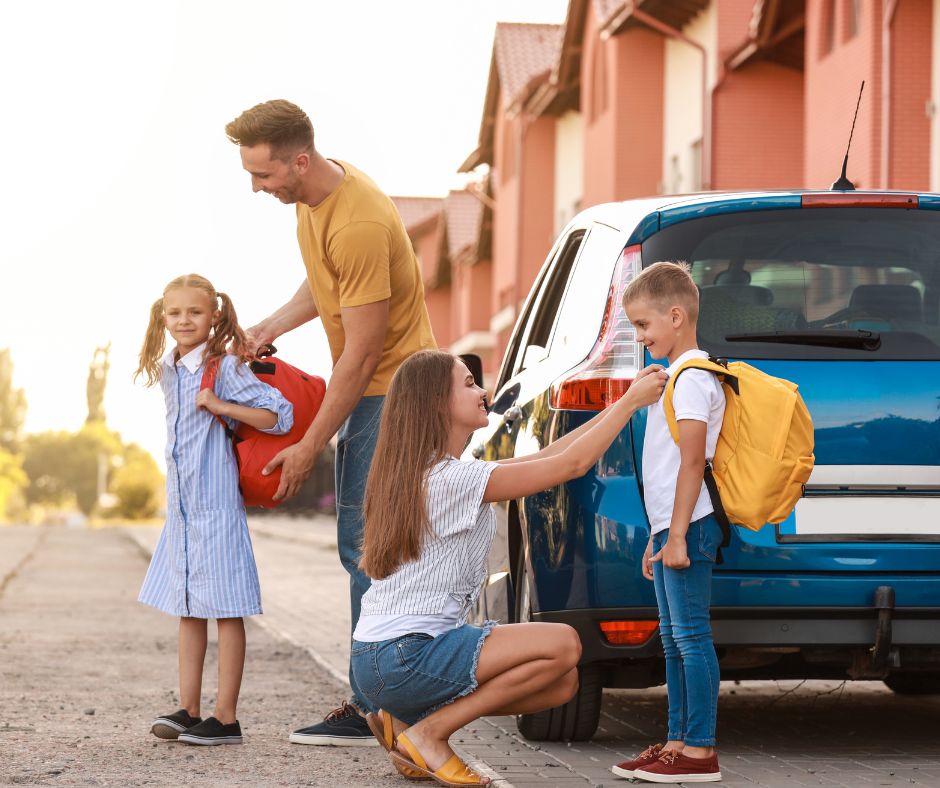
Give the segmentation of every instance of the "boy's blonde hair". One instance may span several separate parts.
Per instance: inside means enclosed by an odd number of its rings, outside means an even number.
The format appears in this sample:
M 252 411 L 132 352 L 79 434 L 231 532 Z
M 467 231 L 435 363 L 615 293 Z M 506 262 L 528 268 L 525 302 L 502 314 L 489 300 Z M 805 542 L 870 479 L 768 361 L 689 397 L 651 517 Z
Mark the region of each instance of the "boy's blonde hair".
M 691 322 L 697 322 L 699 307 L 699 291 L 690 274 L 691 267 L 685 262 L 664 262 L 654 263 L 642 271 L 626 288 L 623 295 L 624 308 L 631 302 L 642 299 L 650 302 L 663 312 L 677 303 L 685 309 Z

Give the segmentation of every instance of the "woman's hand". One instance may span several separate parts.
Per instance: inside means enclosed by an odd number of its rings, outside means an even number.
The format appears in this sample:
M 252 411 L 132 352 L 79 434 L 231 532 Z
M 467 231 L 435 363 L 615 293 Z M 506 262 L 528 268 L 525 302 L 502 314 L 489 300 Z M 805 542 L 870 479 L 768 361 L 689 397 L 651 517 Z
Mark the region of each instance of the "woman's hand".
M 229 403 L 218 398 L 212 390 L 207 388 L 199 391 L 196 397 L 196 403 L 197 407 L 201 408 L 217 416 L 224 415 Z
M 651 364 L 639 371 L 635 377 L 633 381 L 637 381 L 648 375 L 653 372 L 664 371 L 665 368 L 659 364 Z
M 640 371 L 630 386 L 626 395 L 631 405 L 638 409 L 652 404 L 659 400 L 665 387 L 668 377 L 661 367 L 655 370 L 652 366 Z

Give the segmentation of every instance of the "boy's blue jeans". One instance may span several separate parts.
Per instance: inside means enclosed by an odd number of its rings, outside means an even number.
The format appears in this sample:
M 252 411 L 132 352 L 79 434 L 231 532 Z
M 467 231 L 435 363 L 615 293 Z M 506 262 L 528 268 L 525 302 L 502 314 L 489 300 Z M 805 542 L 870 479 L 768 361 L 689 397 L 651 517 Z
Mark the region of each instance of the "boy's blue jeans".
M 719 685 L 719 668 L 711 633 L 709 610 L 710 606 L 712 573 L 722 536 L 720 527 L 713 514 L 690 523 L 686 538 L 690 566 L 680 570 L 664 567 L 662 561 L 653 563 L 654 584 L 660 619 L 660 633 L 665 654 L 668 703 L 668 739 L 693 746 L 714 747 Z M 662 549 L 670 532 L 666 529 L 653 535 L 653 555 Z
M 335 462 L 335 475 L 337 518 L 337 541 L 340 560 L 350 577 L 351 635 L 357 624 L 361 608 L 361 598 L 372 582 L 359 568 L 363 530 L 363 514 L 362 509 L 365 487 L 376 444 L 384 396 L 365 396 L 360 400 L 338 432 Z M 350 665 L 349 676 L 352 691 L 351 702 L 363 711 L 374 711 L 364 700 L 357 686 Z

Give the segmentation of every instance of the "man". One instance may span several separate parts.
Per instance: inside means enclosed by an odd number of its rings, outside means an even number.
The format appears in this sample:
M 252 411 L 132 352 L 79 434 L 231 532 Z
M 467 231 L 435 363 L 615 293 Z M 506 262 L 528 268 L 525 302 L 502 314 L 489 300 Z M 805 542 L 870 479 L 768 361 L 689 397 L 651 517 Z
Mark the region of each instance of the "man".
M 252 190 L 270 193 L 283 203 L 296 205 L 298 241 L 308 277 L 286 304 L 248 331 L 252 343 L 260 346 L 319 316 L 331 348 L 333 371 L 320 412 L 302 439 L 278 454 L 265 471 L 281 467 L 282 475 L 276 498 L 293 496 L 310 473 L 319 454 L 337 431 L 336 474 L 338 545 L 341 562 L 349 574 L 352 627 L 358 622 L 361 597 L 371 582 L 358 568 L 362 531 L 362 496 L 374 449 L 384 397 L 393 374 L 406 358 L 418 350 L 436 347 L 426 307 L 420 270 L 414 251 L 394 204 L 364 173 L 344 162 L 324 158 L 314 147 L 313 127 L 305 112 L 288 101 L 274 99 L 247 110 L 224 128 L 229 139 L 239 146 L 243 168 L 251 175 Z M 350 673 L 352 696 L 322 722 L 293 732 L 289 741 L 302 744 L 377 745 L 362 714 L 368 710 Z

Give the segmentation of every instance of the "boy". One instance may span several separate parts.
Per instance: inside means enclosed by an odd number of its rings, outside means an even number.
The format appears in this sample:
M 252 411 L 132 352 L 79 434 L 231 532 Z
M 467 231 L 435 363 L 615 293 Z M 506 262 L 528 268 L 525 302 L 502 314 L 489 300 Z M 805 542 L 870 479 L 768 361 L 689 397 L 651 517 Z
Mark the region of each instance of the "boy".
M 654 744 L 635 759 L 613 767 L 614 774 L 660 783 L 708 782 L 722 779 L 714 746 L 719 673 L 709 622 L 712 571 L 722 536 L 703 478 L 706 461 L 712 460 L 725 409 L 725 397 L 714 373 L 690 368 L 676 380 L 673 399 L 679 431 L 678 447 L 670 434 L 661 401 L 649 407 L 642 461 L 645 508 L 651 525 L 651 538 L 643 557 L 643 575 L 654 583 L 660 621 L 660 632 L 665 653 L 668 703 L 668 739 L 665 745 Z M 708 356 L 696 346 L 696 323 L 698 315 L 698 291 L 685 263 L 658 262 L 649 267 L 627 286 L 623 299 L 624 310 L 653 359 L 669 359 L 668 375 L 689 359 Z

